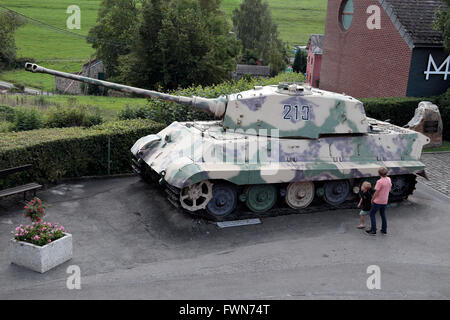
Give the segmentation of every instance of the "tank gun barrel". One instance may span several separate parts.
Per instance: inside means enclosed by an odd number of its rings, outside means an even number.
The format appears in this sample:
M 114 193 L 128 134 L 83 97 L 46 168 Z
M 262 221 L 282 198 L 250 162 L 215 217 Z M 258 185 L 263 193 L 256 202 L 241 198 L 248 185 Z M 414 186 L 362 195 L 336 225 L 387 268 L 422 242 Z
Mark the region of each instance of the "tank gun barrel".
M 45 68 L 36 64 L 30 63 L 25 63 L 25 70 L 30 72 L 48 74 L 77 81 L 94 85 L 98 85 L 107 88 L 127 93 L 132 93 L 146 97 L 164 100 L 194 107 L 212 115 L 220 119 L 225 113 L 227 102 L 226 97 L 221 97 L 214 99 L 210 99 L 194 96 L 192 97 L 178 96 L 162 93 L 155 91 L 128 86 L 78 75 Z

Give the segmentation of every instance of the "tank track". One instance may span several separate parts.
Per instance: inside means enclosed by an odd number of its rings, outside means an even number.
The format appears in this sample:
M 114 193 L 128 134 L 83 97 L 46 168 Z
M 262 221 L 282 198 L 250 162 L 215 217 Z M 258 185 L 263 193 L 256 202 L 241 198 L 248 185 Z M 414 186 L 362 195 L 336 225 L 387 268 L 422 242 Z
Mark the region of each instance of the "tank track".
M 287 206 L 281 197 L 272 209 L 263 213 L 256 213 L 249 211 L 244 203 L 239 203 L 238 206 L 234 212 L 228 216 L 219 220 L 207 213 L 205 209 L 197 212 L 191 212 L 183 208 L 180 203 L 179 198 L 180 190 L 165 183 L 163 189 L 168 200 L 176 208 L 184 213 L 196 218 L 214 221 L 228 221 L 241 220 L 255 218 L 264 218 L 297 214 L 310 214 L 323 211 L 331 211 L 351 209 L 357 209 L 358 198 L 356 194 L 351 199 L 347 200 L 341 204 L 336 206 L 328 204 L 317 197 L 309 207 L 299 210 L 293 209 Z M 414 192 L 417 181 L 415 175 L 407 175 L 408 187 L 404 194 L 399 196 L 390 195 L 389 203 L 400 202 L 407 199 Z
M 239 203 L 235 211 L 230 215 L 219 220 L 206 212 L 206 210 L 201 210 L 197 212 L 190 212 L 182 207 L 179 199 L 181 190 L 168 184 L 163 184 L 161 190 L 163 194 L 174 207 L 184 213 L 196 218 L 214 221 L 229 221 L 256 218 L 264 218 L 296 214 L 310 214 L 323 211 L 332 211 L 350 209 L 356 209 L 358 201 L 357 195 L 353 195 L 352 198 L 337 206 L 331 205 L 316 197 L 309 207 L 299 210 L 293 209 L 285 204 L 282 197 L 279 197 L 276 205 L 269 211 L 262 213 L 255 213 L 249 210 L 244 203 Z M 157 174 L 151 169 L 141 165 L 137 159 L 133 157 L 132 162 L 132 166 L 135 172 L 140 175 L 143 180 L 149 183 L 155 183 L 158 179 Z M 414 192 L 417 181 L 416 176 L 412 175 L 406 175 L 407 187 L 405 191 L 402 195 L 394 196 L 391 194 L 389 198 L 389 202 L 399 202 L 407 199 Z M 361 182 L 366 179 L 359 179 Z

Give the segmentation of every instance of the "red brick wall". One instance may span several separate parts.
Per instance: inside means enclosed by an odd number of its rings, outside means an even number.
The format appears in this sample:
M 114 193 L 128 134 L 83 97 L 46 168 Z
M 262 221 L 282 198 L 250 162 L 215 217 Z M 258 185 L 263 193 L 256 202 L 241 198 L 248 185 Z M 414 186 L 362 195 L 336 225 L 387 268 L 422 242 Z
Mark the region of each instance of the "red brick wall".
M 320 76 L 322 61 L 322 55 L 315 55 L 314 66 L 313 77 L 312 86 L 318 88 L 320 83 Z
M 340 8 L 343 0 L 329 0 L 328 4 L 324 45 L 324 52 L 321 70 L 320 85 L 321 89 L 347 94 L 358 98 L 367 97 L 405 96 L 407 88 L 412 52 L 395 27 L 377 0 L 353 0 L 355 8 L 351 27 L 345 33 L 340 26 Z M 365 12 L 370 5 L 378 5 L 381 10 L 381 30 L 368 30 L 366 23 L 370 15 Z
M 311 48 L 309 48 L 308 55 L 308 60 L 306 73 L 307 77 L 306 81 L 312 86 L 314 87 L 318 87 L 317 85 L 320 79 L 320 73 L 322 61 L 322 55 L 317 55 L 313 54 Z

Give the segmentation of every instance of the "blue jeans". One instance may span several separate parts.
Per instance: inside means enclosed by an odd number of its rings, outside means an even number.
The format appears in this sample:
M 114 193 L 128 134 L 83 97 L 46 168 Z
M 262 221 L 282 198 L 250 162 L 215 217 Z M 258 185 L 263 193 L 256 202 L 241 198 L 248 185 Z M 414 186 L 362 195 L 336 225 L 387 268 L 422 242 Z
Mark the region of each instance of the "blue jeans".
M 372 207 L 370 212 L 371 226 L 371 232 L 376 232 L 376 215 L 377 211 L 380 211 L 380 215 L 382 220 L 382 226 L 381 231 L 383 232 L 387 232 L 387 223 L 385 211 L 387 205 L 382 205 L 374 203 L 373 202 Z

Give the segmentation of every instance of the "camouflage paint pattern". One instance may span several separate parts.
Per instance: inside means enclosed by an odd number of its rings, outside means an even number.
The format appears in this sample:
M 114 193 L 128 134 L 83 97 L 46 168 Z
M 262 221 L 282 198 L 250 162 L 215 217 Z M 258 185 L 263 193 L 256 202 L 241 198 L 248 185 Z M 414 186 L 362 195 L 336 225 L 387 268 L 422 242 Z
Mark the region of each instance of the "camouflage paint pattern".
M 279 86 L 268 86 L 228 96 L 228 103 L 224 121 L 224 126 L 231 131 L 238 129 L 246 130 L 251 129 L 280 129 L 279 137 L 302 137 L 315 139 L 324 134 L 356 134 L 369 132 L 369 125 L 362 103 L 352 97 L 298 85 L 290 85 L 285 87 Z
M 224 132 L 220 122 L 174 123 L 155 136 L 160 139 L 146 150 L 144 142 L 137 142 L 133 149 L 135 156 L 144 160 L 151 168 L 164 177 L 165 181 L 175 187 L 182 188 L 204 180 L 213 179 L 225 180 L 238 185 L 284 183 L 304 181 L 324 181 L 377 176 L 377 171 L 380 166 L 388 167 L 391 175 L 410 174 L 423 170 L 425 166 L 419 161 L 423 145 L 427 143 L 427 138 L 419 133 L 372 119 L 368 119 L 373 129 L 370 134 L 351 136 L 329 136 L 317 139 L 282 139 L 231 132 Z

